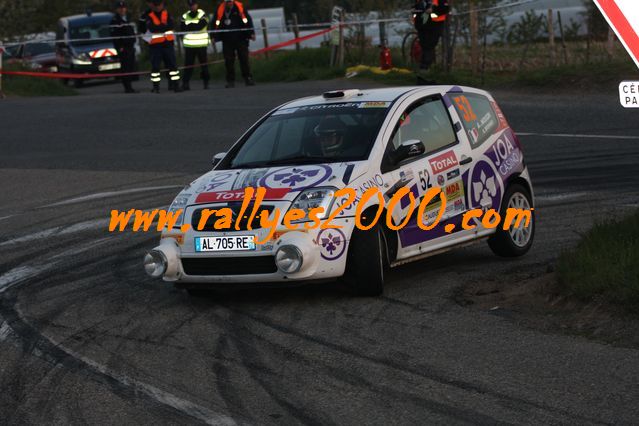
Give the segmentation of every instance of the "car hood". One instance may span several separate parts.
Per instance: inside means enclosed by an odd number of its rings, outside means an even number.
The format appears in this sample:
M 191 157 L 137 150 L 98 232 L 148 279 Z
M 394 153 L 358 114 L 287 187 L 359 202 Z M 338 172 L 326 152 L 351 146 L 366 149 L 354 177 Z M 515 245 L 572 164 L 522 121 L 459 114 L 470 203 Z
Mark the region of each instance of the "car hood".
M 46 53 L 38 55 L 36 55 L 26 58 L 25 59 L 29 62 L 37 64 L 44 66 L 47 65 L 51 65 L 56 63 L 56 54 L 53 52 L 49 53 Z
M 102 49 L 113 49 L 115 45 L 111 42 L 99 42 L 93 43 L 89 40 L 80 42 L 82 44 L 71 44 L 71 47 L 74 54 L 77 55 L 84 53 L 90 53 L 90 52 Z
M 246 187 L 262 187 L 266 188 L 265 200 L 293 201 L 302 190 L 318 187 L 333 187 L 340 189 L 350 185 L 367 172 L 368 167 L 366 162 L 349 162 L 347 163 L 334 163 L 293 166 L 281 166 L 270 168 L 263 168 L 232 170 L 213 170 L 197 179 L 184 189 L 180 195 L 188 198 L 188 205 L 241 200 Z

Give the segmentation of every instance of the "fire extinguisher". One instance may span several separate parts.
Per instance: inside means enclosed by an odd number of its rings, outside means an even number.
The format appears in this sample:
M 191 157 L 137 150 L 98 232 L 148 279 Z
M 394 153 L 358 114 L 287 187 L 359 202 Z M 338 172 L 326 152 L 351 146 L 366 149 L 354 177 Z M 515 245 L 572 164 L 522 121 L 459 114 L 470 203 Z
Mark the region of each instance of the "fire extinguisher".
M 383 70 L 389 70 L 389 69 L 393 68 L 391 52 L 390 48 L 387 47 L 387 44 L 385 40 L 384 41 L 380 46 L 380 68 Z

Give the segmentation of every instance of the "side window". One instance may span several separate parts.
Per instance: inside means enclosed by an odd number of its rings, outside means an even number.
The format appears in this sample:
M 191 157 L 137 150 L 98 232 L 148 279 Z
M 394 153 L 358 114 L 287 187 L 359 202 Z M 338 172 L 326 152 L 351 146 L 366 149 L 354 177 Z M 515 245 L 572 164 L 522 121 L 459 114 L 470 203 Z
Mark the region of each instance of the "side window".
M 395 129 L 391 139 L 392 149 L 397 149 L 402 142 L 413 139 L 419 140 L 423 142 L 427 153 L 433 152 L 457 142 L 450 118 L 446 109 L 440 98 L 423 100 L 409 107 L 401 117 Z
M 489 138 L 498 127 L 498 120 L 489 100 L 485 97 L 481 95 L 467 93 L 469 94 L 455 94 L 451 96 L 452 102 L 462 120 L 466 132 L 473 148 L 480 145 Z

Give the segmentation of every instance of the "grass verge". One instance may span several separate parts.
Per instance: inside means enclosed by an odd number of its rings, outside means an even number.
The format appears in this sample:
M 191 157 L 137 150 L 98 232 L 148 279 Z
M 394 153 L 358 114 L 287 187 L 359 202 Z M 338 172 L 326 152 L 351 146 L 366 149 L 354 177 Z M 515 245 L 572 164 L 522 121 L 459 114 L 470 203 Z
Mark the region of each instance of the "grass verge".
M 70 87 L 65 86 L 59 79 L 38 78 L 21 76 L 2 75 L 3 91 L 7 96 L 20 96 L 24 97 L 47 96 L 69 96 L 76 95 L 77 91 Z M 29 71 L 20 67 L 11 66 L 4 69 L 14 71 Z
M 634 213 L 618 221 L 601 222 L 594 225 L 592 229 L 585 234 L 581 242 L 572 250 L 564 252 L 558 260 L 557 269 L 559 284 L 562 290 L 586 302 L 599 301 L 606 302 L 621 306 L 631 312 L 639 313 L 639 210 Z

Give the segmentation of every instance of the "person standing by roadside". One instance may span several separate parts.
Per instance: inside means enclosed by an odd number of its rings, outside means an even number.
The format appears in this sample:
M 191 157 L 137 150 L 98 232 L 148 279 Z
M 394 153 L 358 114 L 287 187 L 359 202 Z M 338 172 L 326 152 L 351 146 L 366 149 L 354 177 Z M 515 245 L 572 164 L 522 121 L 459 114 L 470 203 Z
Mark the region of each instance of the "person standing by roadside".
M 151 75 L 151 80 L 153 84 L 152 92 L 159 93 L 161 77 L 161 68 L 162 62 L 169 70 L 169 89 L 178 92 L 182 91 L 179 85 L 180 74 L 178 69 L 174 46 L 175 35 L 173 31 L 174 25 L 174 21 L 164 6 L 164 0 L 153 0 L 151 10 L 147 17 L 146 24 L 146 28 L 151 34 L 151 38 L 149 42 L 151 63 L 152 68 Z
M 435 61 L 436 47 L 443 33 L 450 7 L 448 0 L 421 0 L 416 2 L 413 12 L 414 25 L 418 33 L 422 53 L 420 65 L 420 70 L 427 70 Z
M 226 88 L 233 88 L 235 85 L 235 56 L 237 55 L 240 64 L 241 72 L 247 86 L 251 86 L 255 85 L 250 69 L 249 58 L 249 40 L 255 40 L 255 33 L 252 18 L 241 2 L 232 0 L 226 0 L 218 6 L 215 18 L 215 29 L 224 31 L 214 34 L 215 40 L 222 41 L 226 70 Z
M 207 15 L 199 6 L 197 0 L 187 0 L 190 10 L 182 15 L 181 22 L 181 30 L 189 33 L 184 35 L 183 39 L 183 43 L 185 50 L 185 66 L 182 89 L 185 90 L 190 90 L 190 80 L 194 70 L 193 67 L 197 57 L 201 70 L 201 78 L 203 82 L 204 89 L 208 89 L 208 85 L 210 77 L 207 63 L 209 40 L 208 28 L 209 22 Z
M 123 73 L 131 73 L 135 71 L 136 54 L 135 49 L 136 37 L 135 30 L 127 14 L 127 5 L 125 1 L 117 1 L 115 4 L 116 13 L 113 18 L 110 25 L 111 34 L 114 38 L 113 43 L 117 51 L 121 66 L 120 71 Z M 125 93 L 137 93 L 132 87 L 133 76 L 122 76 L 121 80 L 124 87 Z

